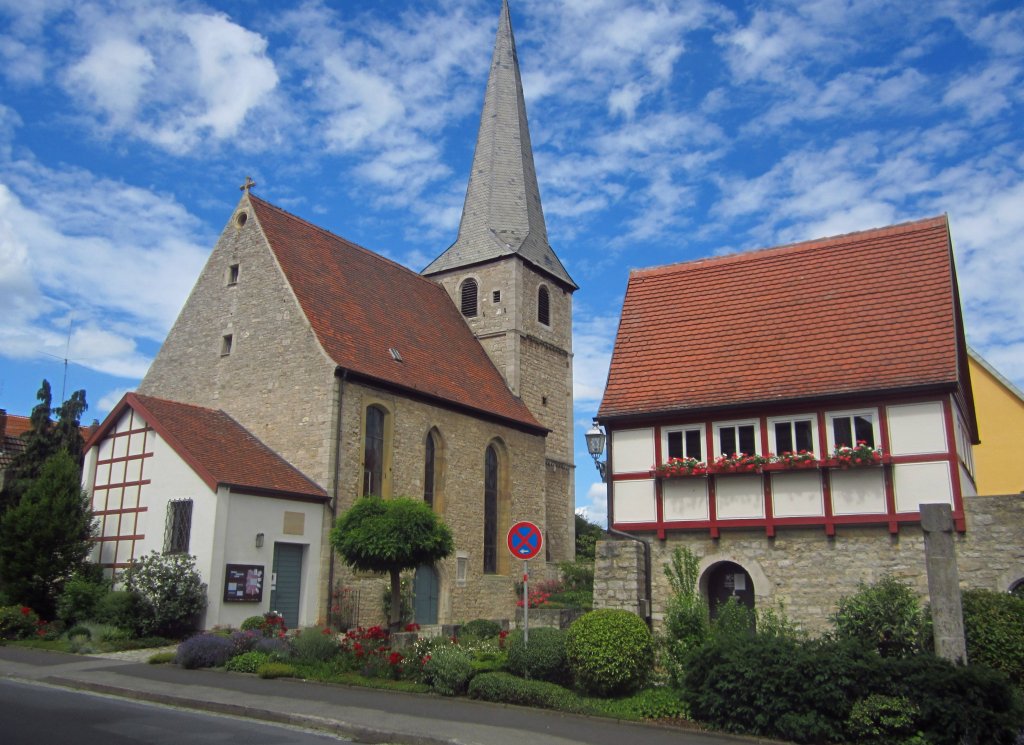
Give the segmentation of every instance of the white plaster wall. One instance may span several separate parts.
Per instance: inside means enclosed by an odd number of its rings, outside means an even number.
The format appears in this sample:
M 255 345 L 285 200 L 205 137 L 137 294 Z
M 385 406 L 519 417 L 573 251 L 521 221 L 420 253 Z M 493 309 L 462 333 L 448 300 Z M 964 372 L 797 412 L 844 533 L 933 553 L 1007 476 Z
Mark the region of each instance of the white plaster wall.
M 878 514 L 887 512 L 884 489 L 883 472 L 882 467 L 862 467 L 848 470 L 832 470 L 829 475 L 833 514 L 840 515 L 869 514 Z
M 894 490 L 897 512 L 918 512 L 920 504 L 931 503 L 943 503 L 952 504 L 952 488 L 949 463 L 945 462 L 929 462 L 927 463 L 910 463 L 893 465 Z
M 816 470 L 786 473 L 776 472 L 771 474 L 773 513 L 779 517 L 824 516 L 823 496 L 820 473 Z
M 611 434 L 612 450 L 612 470 L 615 474 L 644 472 L 650 471 L 655 461 L 654 434 L 654 428 L 645 428 L 632 430 L 613 430 Z
M 677 478 L 664 480 L 662 489 L 664 520 L 709 520 L 708 487 L 707 478 Z
M 299 620 L 301 626 L 312 626 L 317 619 L 321 541 L 324 508 L 321 504 L 300 502 L 261 496 L 232 493 L 222 489 L 220 494 L 221 508 L 219 519 L 225 527 L 211 553 L 214 561 L 208 580 L 210 603 L 207 612 L 206 628 L 215 625 L 238 627 L 245 618 L 271 610 L 270 605 L 274 547 L 275 542 L 298 544 L 304 547 L 302 569 Z M 263 565 L 265 574 L 261 602 L 223 602 L 226 564 Z M 284 534 L 284 516 L 286 512 L 303 513 L 304 528 L 302 535 Z M 255 546 L 257 533 L 264 533 L 264 544 L 260 549 Z
M 717 478 L 715 483 L 716 493 L 716 511 L 718 519 L 764 518 L 764 496 L 762 479 L 761 475 L 737 475 Z
M 948 444 L 942 403 L 937 401 L 888 406 L 887 416 L 890 451 L 892 455 L 911 455 L 941 453 L 948 452 Z
M 613 521 L 622 523 L 637 522 L 650 522 L 656 520 L 655 491 L 655 482 L 651 479 L 620 481 L 614 482 Z

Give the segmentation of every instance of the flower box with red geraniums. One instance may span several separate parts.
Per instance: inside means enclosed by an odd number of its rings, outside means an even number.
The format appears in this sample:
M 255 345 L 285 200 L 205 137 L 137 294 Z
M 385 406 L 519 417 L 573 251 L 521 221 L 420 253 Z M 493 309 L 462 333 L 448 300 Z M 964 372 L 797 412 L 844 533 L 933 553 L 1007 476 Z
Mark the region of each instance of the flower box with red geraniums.
M 734 473 L 740 474 L 753 473 L 760 473 L 765 465 L 770 463 L 770 457 L 762 456 L 754 454 L 750 455 L 743 453 L 736 453 L 730 456 L 719 456 L 708 468 L 709 473 L 721 474 Z
M 664 478 L 672 478 L 696 476 L 706 476 L 708 471 L 707 464 L 694 458 L 669 458 L 667 462 L 656 466 L 652 469 L 656 476 Z
M 864 441 L 859 441 L 855 447 L 840 445 L 833 450 L 827 465 L 844 469 L 871 466 L 878 466 L 883 464 L 885 460 L 881 449 L 872 447 Z
M 806 450 L 802 450 L 796 453 L 787 451 L 777 456 L 772 457 L 770 463 L 764 470 L 777 471 L 807 469 L 818 468 L 819 462 L 814 453 Z

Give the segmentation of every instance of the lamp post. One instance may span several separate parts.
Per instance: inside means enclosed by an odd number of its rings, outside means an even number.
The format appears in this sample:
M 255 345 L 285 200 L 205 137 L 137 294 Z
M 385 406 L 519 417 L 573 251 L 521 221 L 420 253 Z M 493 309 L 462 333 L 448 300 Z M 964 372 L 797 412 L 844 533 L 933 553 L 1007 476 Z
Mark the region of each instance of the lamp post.
M 594 460 L 597 469 L 603 482 L 606 481 L 606 462 L 600 459 L 605 449 L 607 437 L 595 418 L 592 426 L 585 434 L 588 451 Z

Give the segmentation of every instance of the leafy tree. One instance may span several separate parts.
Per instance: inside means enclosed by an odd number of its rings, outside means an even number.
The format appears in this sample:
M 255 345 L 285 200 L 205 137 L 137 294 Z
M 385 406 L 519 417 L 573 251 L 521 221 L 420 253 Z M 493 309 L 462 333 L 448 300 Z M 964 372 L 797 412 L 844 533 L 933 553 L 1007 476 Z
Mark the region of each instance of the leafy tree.
M 53 618 L 56 602 L 66 580 L 79 570 L 90 551 L 93 528 L 89 499 L 81 487 L 79 466 L 66 451 L 61 451 L 44 462 L 40 476 L 32 481 L 19 502 L 0 517 L 0 585 L 11 600 L 33 608 L 44 618 Z
M 52 396 L 50 384 L 44 379 L 37 394 L 38 403 L 33 409 L 30 416 L 30 430 L 24 435 L 25 449 L 14 458 L 4 483 L 4 488 L 0 495 L 0 514 L 17 504 L 33 480 L 39 477 L 45 462 L 63 449 L 81 469 L 84 443 L 80 430 L 80 419 L 87 407 L 85 390 L 75 391 L 60 407 L 52 408 Z M 56 423 L 52 418 L 55 413 L 57 417 Z
M 595 556 L 596 542 L 604 536 L 604 530 L 598 525 L 590 521 L 585 517 L 577 513 L 575 517 L 575 551 L 577 559 L 589 559 L 593 560 Z
M 401 592 L 400 572 L 426 564 L 432 564 L 450 555 L 455 546 L 450 529 L 425 502 L 404 497 L 387 499 L 371 496 L 361 498 L 347 511 L 339 517 L 330 535 L 331 543 L 348 565 L 357 570 L 388 573 L 391 584 L 390 624 L 392 632 L 400 628 Z
M 197 629 L 200 615 L 207 603 L 206 588 L 195 565 L 195 557 L 184 554 L 173 554 L 163 555 L 153 551 L 147 556 L 134 560 L 126 572 L 124 578 L 125 587 L 144 601 L 145 611 L 138 620 L 139 631 L 144 634 L 181 639 Z

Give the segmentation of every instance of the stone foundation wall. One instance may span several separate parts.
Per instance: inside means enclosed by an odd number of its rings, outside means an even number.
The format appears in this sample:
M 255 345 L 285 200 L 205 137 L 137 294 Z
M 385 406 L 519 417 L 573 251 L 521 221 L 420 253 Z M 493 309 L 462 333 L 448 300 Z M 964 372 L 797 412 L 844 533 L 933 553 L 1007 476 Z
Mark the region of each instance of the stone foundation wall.
M 670 534 L 665 542 L 641 533 L 651 544 L 652 618 L 656 626 L 663 620 L 670 589 L 664 570 L 677 546 L 688 546 L 700 559 L 701 590 L 706 596 L 708 571 L 724 560 L 743 566 L 753 581 L 756 607 L 780 610 L 813 634 L 825 631 L 841 597 L 855 593 L 860 583 L 871 583 L 890 573 L 909 583 L 926 600 L 928 592 L 923 533 L 919 525 L 908 525 L 892 536 L 885 526 L 839 528 L 837 535 L 829 538 L 820 528 L 779 529 L 775 538 L 767 538 L 762 531 L 724 531 L 717 540 L 703 532 Z M 1024 578 L 1024 495 L 966 497 L 967 532 L 954 537 L 961 588 L 980 588 L 1005 591 Z M 632 540 L 599 541 L 595 570 L 595 607 L 635 607 L 643 593 L 641 548 Z

